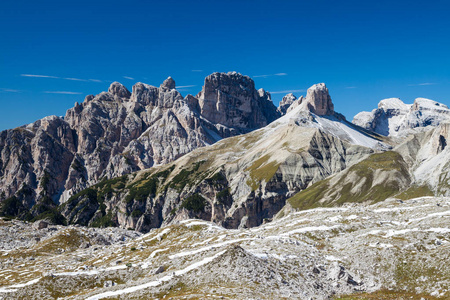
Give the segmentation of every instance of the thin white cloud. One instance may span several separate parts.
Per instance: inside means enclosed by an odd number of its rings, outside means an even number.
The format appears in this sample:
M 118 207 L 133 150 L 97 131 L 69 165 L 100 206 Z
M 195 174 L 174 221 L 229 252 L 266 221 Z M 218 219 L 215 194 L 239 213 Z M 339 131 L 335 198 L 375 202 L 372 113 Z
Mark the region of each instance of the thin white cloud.
M 94 79 L 85 79 L 69 77 L 60 77 L 48 75 L 29 74 L 22 74 L 19 76 L 25 77 L 42 78 L 61 79 L 72 81 L 91 82 L 102 82 L 102 80 Z
M 131 80 L 135 80 L 133 79 L 135 78 L 127 76 L 123 76 L 123 78 Z
M 62 79 L 73 81 L 88 81 L 88 80 L 76 78 L 64 78 Z
M 203 70 L 195 69 L 190 71 L 194 72 L 203 72 Z
M 349 86 L 344 88 L 348 89 L 355 89 L 358 87 L 354 86 Z
M 273 76 L 286 76 L 289 74 L 285 73 L 276 73 L 274 74 L 270 74 L 260 75 L 256 75 L 252 77 L 254 78 L 267 78 Z
M 272 75 L 256 75 L 252 77 L 256 78 L 260 78 L 258 77 L 266 78 Z
M 22 77 L 27 77 L 42 78 L 51 78 L 56 79 L 60 77 L 45 75 L 27 74 L 21 74 Z
M 82 94 L 81 92 L 77 92 L 65 91 L 46 91 L 43 93 L 52 94 L 62 94 L 73 95 L 77 95 Z
M 413 84 L 408 84 L 408 86 L 426 86 L 435 85 L 438 83 L 434 83 L 427 82 L 423 83 Z
M 13 89 L 5 88 L 0 88 L 0 91 L 12 93 L 19 93 L 23 91 Z
M 183 86 L 176 86 L 177 89 L 185 88 L 189 88 L 197 86 L 195 85 L 185 85 Z
M 278 91 L 270 92 L 270 94 L 285 94 L 292 93 L 301 92 L 305 92 L 305 90 L 303 89 L 293 89 L 291 90 L 286 90 Z

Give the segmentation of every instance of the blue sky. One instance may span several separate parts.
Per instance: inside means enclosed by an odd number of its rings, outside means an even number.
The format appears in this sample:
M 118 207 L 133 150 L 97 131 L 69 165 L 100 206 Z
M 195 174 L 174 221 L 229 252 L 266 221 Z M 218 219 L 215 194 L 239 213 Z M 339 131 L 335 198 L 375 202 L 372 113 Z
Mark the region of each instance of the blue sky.
M 359 111 L 374 109 L 381 98 L 398 97 L 410 104 L 416 97 L 426 97 L 450 105 L 450 4 L 445 1 L 267 1 L 242 0 L 212 1 L 38 1 L 2 0 L 0 5 L 0 130 L 26 124 L 48 115 L 61 115 L 77 101 L 82 102 L 86 94 L 96 94 L 107 89 L 111 81 L 118 81 L 130 88 L 139 81 L 158 86 L 167 76 L 173 76 L 183 95 L 200 91 L 205 76 L 213 72 L 237 71 L 253 78 L 257 87 L 270 91 L 276 106 L 286 91 L 294 91 L 297 96 L 306 94 L 306 89 L 314 83 L 326 82 L 336 109 L 350 119 Z M 38 77 L 29 75 L 43 75 L 49 77 Z

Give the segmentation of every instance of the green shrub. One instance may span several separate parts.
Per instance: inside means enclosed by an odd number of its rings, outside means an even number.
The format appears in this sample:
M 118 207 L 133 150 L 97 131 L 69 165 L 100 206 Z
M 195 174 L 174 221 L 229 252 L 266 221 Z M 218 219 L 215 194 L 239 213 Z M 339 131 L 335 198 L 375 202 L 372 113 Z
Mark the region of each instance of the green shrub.
M 51 179 L 51 175 L 45 170 L 44 169 L 44 174 L 41 178 L 40 183 L 40 187 L 41 185 L 42 189 L 46 191 L 47 189 L 47 187 Z
M 181 191 L 187 184 L 189 180 L 189 175 L 193 172 L 186 170 L 188 169 L 182 169 L 172 180 L 170 186 L 173 188 L 175 188 Z
M 91 201 L 97 201 L 97 191 L 93 188 L 92 187 L 81 191 L 78 193 L 74 195 L 69 198 L 68 203 L 71 203 L 78 199 L 84 198 L 86 197 Z
M 84 173 L 86 170 L 83 164 L 77 159 L 75 159 L 71 165 L 71 169 L 72 168 L 78 172 L 80 173 Z
M 220 191 L 216 194 L 216 198 L 218 202 L 225 205 L 227 201 L 231 195 L 230 192 L 230 188 L 226 188 Z
M 151 178 L 142 182 L 140 182 L 129 187 L 129 193 L 125 198 L 125 202 L 129 203 L 134 200 L 135 201 L 142 202 L 146 200 L 149 196 L 155 196 L 155 195 L 157 191 L 158 182 L 159 182 L 158 178 L 152 177 Z
M 27 210 L 26 208 L 18 198 L 14 196 L 11 197 L 6 199 L 0 203 L 0 216 L 12 217 L 16 217 L 23 213 Z
M 361 203 L 367 201 L 375 203 L 399 193 L 400 187 L 397 181 L 389 178 L 377 185 L 373 186 L 374 178 L 376 171 L 395 171 L 398 175 L 408 179 L 409 175 L 406 165 L 402 157 L 399 153 L 391 151 L 386 152 L 373 154 L 364 160 L 352 166 L 346 170 L 347 174 L 355 173 L 359 179 L 355 182 L 345 183 L 346 177 L 342 176 L 336 184 L 332 185 L 329 178 L 320 181 L 301 191 L 287 200 L 293 208 L 300 209 L 309 209 L 321 206 L 341 205 L 345 203 Z M 353 192 L 353 188 L 359 182 L 363 182 L 357 193 Z M 331 197 L 329 201 L 325 202 L 321 201 L 327 194 Z M 332 195 L 330 191 L 336 191 Z
M 56 208 L 48 208 L 48 209 L 32 219 L 31 221 L 33 222 L 39 220 L 46 219 L 53 223 L 53 224 L 62 225 L 67 225 L 67 221 L 66 220 Z
M 199 170 L 200 166 L 204 163 L 204 161 L 200 161 L 200 162 L 195 163 L 191 169 L 190 170 L 186 169 L 184 169 L 180 170 L 178 174 L 174 177 L 170 183 L 170 187 L 177 189 L 179 191 L 183 190 L 184 187 L 189 184 L 192 184 L 193 180 L 196 178 L 195 173 Z M 195 177 L 192 180 L 191 177 Z
M 131 216 L 133 218 L 138 218 L 142 216 L 143 214 L 143 212 L 141 210 L 137 209 L 136 209 L 132 211 Z
M 208 184 L 212 184 L 215 187 L 217 187 L 224 184 L 228 184 L 227 183 L 226 177 L 220 172 L 217 172 L 211 177 L 205 180 Z
M 129 203 L 133 201 L 143 202 L 150 196 L 154 197 L 156 195 L 160 182 L 164 182 L 167 177 L 173 170 L 175 166 L 173 166 L 163 171 L 158 172 L 150 176 L 150 174 L 146 175 L 143 179 L 128 186 L 129 192 L 125 199 L 126 202 Z
M 17 192 L 18 197 L 21 198 L 22 196 L 25 197 L 31 196 L 33 194 L 33 190 L 26 184 L 24 184 L 21 189 Z
M 93 227 L 105 228 L 106 227 L 114 227 L 117 225 L 113 222 L 112 218 L 112 214 L 113 213 L 109 212 L 107 214 L 93 221 L 91 225 Z
M 181 206 L 182 208 L 186 208 L 187 210 L 191 210 L 195 212 L 199 212 L 204 211 L 205 205 L 206 207 L 207 202 L 200 194 L 196 193 L 186 198 L 183 202 Z
M 175 166 L 176 165 L 172 165 L 171 167 L 163 171 L 158 172 L 153 175 L 155 177 L 163 179 L 163 181 L 168 177 L 170 173 L 174 170 Z

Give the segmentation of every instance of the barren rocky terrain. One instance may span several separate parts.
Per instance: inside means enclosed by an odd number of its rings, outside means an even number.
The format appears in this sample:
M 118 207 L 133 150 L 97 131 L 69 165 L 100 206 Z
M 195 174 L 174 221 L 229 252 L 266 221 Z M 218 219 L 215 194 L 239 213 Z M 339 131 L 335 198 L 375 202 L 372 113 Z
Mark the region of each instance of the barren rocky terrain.
M 374 205 L 348 204 L 341 207 L 315 209 L 280 213 L 273 221 L 251 229 L 226 229 L 206 221 L 189 219 L 143 234 L 130 230 L 115 228 L 94 229 L 77 226 L 48 226 L 40 221 L 34 224 L 2 219 L 0 223 L 1 246 L 0 261 L 0 299 L 147 299 L 319 299 L 373 297 L 377 299 L 448 299 L 450 295 L 450 269 L 448 265 L 450 250 L 450 197 L 421 197 L 405 201 L 392 198 Z

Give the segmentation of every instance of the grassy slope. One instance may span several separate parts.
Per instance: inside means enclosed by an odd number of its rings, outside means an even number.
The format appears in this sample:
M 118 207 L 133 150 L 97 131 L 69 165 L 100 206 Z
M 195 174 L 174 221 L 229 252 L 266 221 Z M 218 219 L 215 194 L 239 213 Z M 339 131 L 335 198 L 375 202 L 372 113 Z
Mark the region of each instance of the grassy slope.
M 401 188 L 396 181 L 389 178 L 382 183 L 373 186 L 376 172 L 385 172 L 394 171 L 398 176 L 409 177 L 408 171 L 401 155 L 396 152 L 390 151 L 381 153 L 377 153 L 356 164 L 339 174 L 340 178 L 337 183 L 332 184 L 330 178 L 318 182 L 306 189 L 296 194 L 288 200 L 292 207 L 298 209 L 308 209 L 320 206 L 326 206 L 339 205 L 350 202 L 359 203 L 369 201 L 373 203 L 384 200 L 401 192 Z M 411 190 L 407 195 L 426 193 L 425 189 L 419 189 L 417 191 Z M 358 177 L 357 181 L 348 182 L 345 178 L 350 175 Z M 352 191 L 356 184 L 362 184 L 357 192 Z M 325 202 L 319 202 L 326 197 L 330 198 Z

